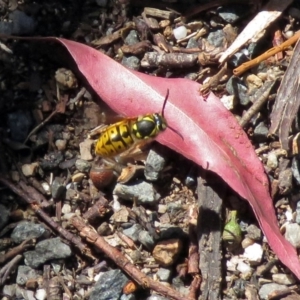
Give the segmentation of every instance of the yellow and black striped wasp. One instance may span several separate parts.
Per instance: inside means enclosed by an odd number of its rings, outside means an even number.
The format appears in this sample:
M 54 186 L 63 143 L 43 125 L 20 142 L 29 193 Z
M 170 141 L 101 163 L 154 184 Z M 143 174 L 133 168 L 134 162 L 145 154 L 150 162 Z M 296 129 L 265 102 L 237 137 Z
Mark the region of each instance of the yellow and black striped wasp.
M 161 113 L 154 113 L 132 118 L 127 118 L 116 123 L 105 127 L 100 132 L 100 136 L 96 143 L 95 152 L 98 155 L 104 158 L 114 157 L 118 155 L 121 155 L 129 150 L 135 145 L 144 144 L 154 138 L 168 127 L 166 120 L 164 116 L 164 111 L 169 94 L 169 89 L 167 92 L 163 105 Z

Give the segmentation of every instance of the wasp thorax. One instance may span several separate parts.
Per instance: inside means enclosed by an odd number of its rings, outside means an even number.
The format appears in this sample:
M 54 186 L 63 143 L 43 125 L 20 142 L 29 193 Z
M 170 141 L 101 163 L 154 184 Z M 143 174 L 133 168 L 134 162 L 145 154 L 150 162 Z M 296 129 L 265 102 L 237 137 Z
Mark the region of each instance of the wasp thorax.
M 133 125 L 132 130 L 133 134 L 139 139 L 143 139 L 152 138 L 156 137 L 160 132 L 166 129 L 166 123 L 163 117 L 159 114 L 155 113 L 155 114 L 148 115 L 140 117 L 137 120 Z

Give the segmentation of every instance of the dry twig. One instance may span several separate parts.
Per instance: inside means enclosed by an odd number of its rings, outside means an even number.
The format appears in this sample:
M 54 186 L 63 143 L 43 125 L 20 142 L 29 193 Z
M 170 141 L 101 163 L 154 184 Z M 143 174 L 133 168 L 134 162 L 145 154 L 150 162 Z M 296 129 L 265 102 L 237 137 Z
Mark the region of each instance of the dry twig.
M 32 201 L 31 197 L 27 192 L 23 191 L 13 183 L 2 176 L 0 176 L 0 182 L 9 188 L 20 197 L 28 204 L 29 204 L 32 210 L 41 218 L 53 229 L 57 232 L 64 238 L 73 244 L 80 250 L 80 252 L 89 257 L 94 259 L 93 255 L 92 255 L 90 250 L 86 245 L 82 243 L 81 239 L 74 235 L 70 232 L 61 227 L 59 224 L 54 221 L 43 211 L 39 205 Z M 35 192 L 38 193 L 38 191 Z
M 136 282 L 144 288 L 149 288 L 164 296 L 168 297 L 168 299 L 183 300 L 189 300 L 196 299 L 189 297 L 180 295 L 177 291 L 170 288 L 148 277 L 133 265 L 129 261 L 121 252 L 114 247 L 110 246 L 105 240 L 105 239 L 98 235 L 93 227 L 86 225 L 81 217 L 74 216 L 71 220 L 71 222 L 75 228 L 79 231 L 80 235 L 85 238 L 88 242 L 92 244 L 107 255 L 111 259 L 125 272 Z

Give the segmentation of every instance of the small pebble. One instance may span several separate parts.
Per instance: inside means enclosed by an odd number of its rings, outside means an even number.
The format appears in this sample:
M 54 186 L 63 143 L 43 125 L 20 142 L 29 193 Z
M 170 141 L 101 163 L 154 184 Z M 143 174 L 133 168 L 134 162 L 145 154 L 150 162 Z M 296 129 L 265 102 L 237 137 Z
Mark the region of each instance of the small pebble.
M 113 194 L 123 199 L 133 201 L 131 200 L 136 199 L 138 203 L 149 204 L 149 205 L 154 204 L 157 202 L 160 196 L 161 195 L 157 194 L 152 184 L 145 182 L 141 181 L 143 182 L 137 182 L 130 184 L 132 185 L 128 185 L 117 183 L 117 184 L 114 189 Z
M 81 159 L 88 161 L 94 160 L 93 159 L 93 157 L 91 153 L 91 148 L 94 143 L 94 141 L 90 139 L 87 139 L 80 143 L 79 142 L 80 155 Z
M 255 241 L 260 241 L 262 238 L 262 233 L 261 231 L 256 225 L 252 224 L 248 226 L 246 230 L 247 230 L 247 232 L 246 237 L 247 237 Z
M 269 129 L 268 128 L 265 124 L 264 122 L 260 122 L 255 128 L 254 130 L 253 137 L 257 143 L 262 143 L 266 141 L 268 137 L 268 133 Z
M 29 279 L 37 279 L 40 275 L 41 277 L 41 272 L 37 272 L 39 271 L 33 269 L 29 267 L 24 265 L 20 265 L 18 268 L 17 274 L 17 278 L 16 280 L 17 284 L 22 285 L 24 286 Z
M 164 167 L 166 162 L 164 157 L 161 155 L 156 151 L 151 149 L 149 152 L 149 153 L 146 160 L 145 169 L 144 173 L 147 180 L 154 181 L 155 181 L 159 178 L 160 174 Z
M 254 244 L 254 240 L 253 240 L 250 238 L 247 237 L 243 239 L 241 243 L 242 247 L 243 249 L 244 247 L 244 249 L 253 244 Z
M 167 267 L 173 265 L 174 263 L 177 259 L 180 252 L 182 248 L 182 243 L 180 239 L 169 239 L 171 240 L 166 240 L 158 242 L 154 248 L 153 253 L 152 252 L 154 259 L 155 257 L 156 262 L 162 266 Z
M 140 40 L 139 39 L 138 32 L 135 30 L 130 30 L 128 34 L 124 40 L 124 43 L 127 45 L 133 45 L 137 44 Z
M 300 227 L 298 224 L 294 223 L 290 224 L 287 224 L 285 230 L 285 237 L 295 248 L 299 248 L 300 246 Z
M 73 175 L 72 178 L 72 182 L 81 183 L 83 179 L 85 176 L 85 174 L 83 173 L 77 173 Z
M 260 244 L 254 243 L 255 244 L 251 245 L 244 249 L 244 251 L 243 258 L 244 256 L 248 260 L 250 264 L 255 264 L 260 263 L 262 258 L 263 252 L 262 246 Z
M 22 173 L 25 175 L 23 176 L 29 177 L 35 175 L 38 167 L 40 165 L 36 162 L 30 164 L 26 164 L 22 165 Z
M 122 65 L 130 69 L 138 71 L 140 67 L 140 59 L 138 57 L 134 56 L 126 57 L 124 56 L 122 60 Z
M 107 236 L 112 234 L 113 232 L 113 231 L 111 227 L 107 222 L 102 222 L 98 228 L 97 229 L 97 233 L 101 236 Z
M 279 291 L 287 289 L 287 286 L 275 283 L 269 283 L 262 285 L 262 286 L 259 290 L 259 296 L 261 300 L 267 300 L 269 295 L 270 294 L 276 291 Z
M 19 244 L 28 239 L 38 239 L 40 238 L 49 236 L 50 234 L 49 230 L 43 225 L 42 224 L 38 224 L 31 222 L 27 221 L 23 221 L 19 223 L 18 223 L 14 229 L 13 230 L 10 237 L 11 237 L 13 241 L 17 244 Z
M 70 204 L 66 203 L 62 206 L 62 212 L 63 214 L 67 214 L 71 212 L 72 209 L 71 208 Z
M 158 207 L 158 213 L 161 214 L 162 214 L 166 213 L 167 209 L 167 205 L 163 204 L 159 204 Z
M 247 273 L 251 272 L 251 267 L 249 265 L 242 261 L 240 261 L 237 266 L 236 268 L 239 272 L 243 273 Z
M 67 142 L 65 140 L 59 139 L 55 141 L 55 145 L 59 151 L 63 151 L 67 148 L 66 147 Z
M 172 273 L 170 269 L 163 268 L 159 268 L 159 269 L 156 274 L 160 281 L 164 281 L 168 282 L 170 279 Z
M 122 208 L 115 212 L 114 213 L 111 217 L 110 220 L 115 222 L 118 223 L 124 223 L 128 222 L 129 214 L 129 212 L 127 208 L 125 207 L 120 207 Z
M 86 173 L 90 171 L 91 167 L 91 163 L 83 159 L 77 159 L 75 163 L 75 165 L 78 171 Z
M 35 298 L 38 300 L 46 300 L 47 296 L 47 293 L 45 289 L 37 289 L 35 294 Z
M 267 162 L 267 166 L 272 169 L 274 170 L 275 169 L 278 167 L 278 161 L 277 156 L 275 152 L 270 152 L 268 155 Z
M 41 265 L 43 265 L 46 261 L 56 259 L 64 259 L 71 256 L 72 252 L 71 247 L 62 242 L 60 238 L 54 238 L 50 239 L 47 239 L 37 243 L 34 250 L 25 252 L 23 254 L 25 258 L 25 264 L 33 268 L 37 268 Z
M 283 274 L 279 273 L 280 274 L 273 274 L 272 276 L 272 280 L 276 283 L 280 284 L 289 285 L 294 284 L 296 281 L 295 277 L 292 275 L 287 274 Z
M 237 103 L 236 99 L 234 95 L 223 95 L 220 99 L 220 100 L 225 107 L 230 111 L 234 109 Z
M 154 245 L 154 241 L 152 237 L 149 233 L 148 231 L 142 230 L 139 233 L 138 238 L 139 242 L 146 248 L 150 251 L 152 250 Z
M 120 299 L 120 297 L 122 293 L 122 289 L 124 285 L 128 282 L 128 279 L 126 275 L 120 270 L 111 270 L 109 271 L 100 273 L 99 279 L 97 281 L 92 289 L 91 293 L 89 297 L 89 300 L 110 299 Z
M 64 199 L 66 194 L 66 187 L 64 183 L 64 179 L 59 177 L 55 177 L 52 183 L 51 188 L 51 194 L 54 199 Z
M 135 242 L 137 242 L 139 237 L 139 234 L 142 229 L 141 225 L 137 224 L 134 224 L 134 225 L 127 229 L 125 229 L 123 230 L 123 234 L 124 234 L 130 238 Z
M 179 40 L 177 39 L 182 39 L 186 37 L 187 35 L 187 30 L 185 26 L 180 26 L 174 29 L 173 30 L 173 34 L 175 38 L 175 39 Z

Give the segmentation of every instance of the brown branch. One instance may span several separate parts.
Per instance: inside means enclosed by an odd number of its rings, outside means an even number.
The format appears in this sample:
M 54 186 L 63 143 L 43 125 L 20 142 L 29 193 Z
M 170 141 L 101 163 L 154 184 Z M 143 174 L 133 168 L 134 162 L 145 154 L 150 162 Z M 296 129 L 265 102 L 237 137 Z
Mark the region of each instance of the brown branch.
M 17 267 L 18 262 L 22 259 L 22 255 L 18 255 L 16 256 L 4 266 L 1 268 L 0 273 L 0 285 L 1 287 L 9 276 Z
M 84 254 L 89 257 L 94 259 L 93 255 L 92 255 L 90 250 L 86 245 L 82 243 L 81 239 L 71 233 L 63 228 L 49 217 L 40 207 L 39 205 L 32 201 L 30 195 L 23 191 L 19 188 L 15 186 L 15 184 L 0 175 L 0 182 L 9 188 L 21 198 L 28 204 L 29 204 L 32 210 L 52 228 L 64 238 L 70 242 L 76 247 Z M 34 192 L 38 193 L 38 191 Z
M 246 112 L 242 117 L 239 122 L 240 126 L 242 127 L 246 126 L 251 119 L 255 114 L 259 112 L 263 105 L 268 101 L 270 92 L 275 83 L 274 81 L 270 82 L 272 81 L 268 82 L 264 85 L 262 94 L 260 96 Z
M 11 259 L 17 255 L 21 254 L 22 253 L 29 248 L 35 245 L 35 240 L 31 239 L 27 239 L 17 246 L 13 248 L 2 256 L 0 256 L 0 264 L 1 264 Z
M 268 58 L 280 52 L 285 50 L 290 46 L 296 43 L 297 41 L 300 37 L 300 31 L 299 31 L 295 33 L 295 35 L 280 45 L 272 48 L 256 58 L 245 63 L 244 63 L 238 67 L 233 70 L 233 75 L 238 76 L 242 74 L 249 69 L 257 65 Z
M 74 216 L 71 220 L 71 222 L 75 228 L 79 231 L 81 236 L 85 238 L 88 242 L 92 244 L 107 255 L 111 259 L 125 272 L 130 276 L 133 280 L 144 288 L 149 288 L 164 296 L 165 296 L 169 299 L 182 300 L 189 300 L 196 299 L 189 297 L 180 295 L 177 291 L 169 287 L 165 286 L 158 282 L 148 277 L 143 273 L 139 270 L 125 258 L 121 252 L 115 248 L 111 246 L 100 236 L 96 232 L 94 228 L 85 224 L 83 220 L 79 216 Z

